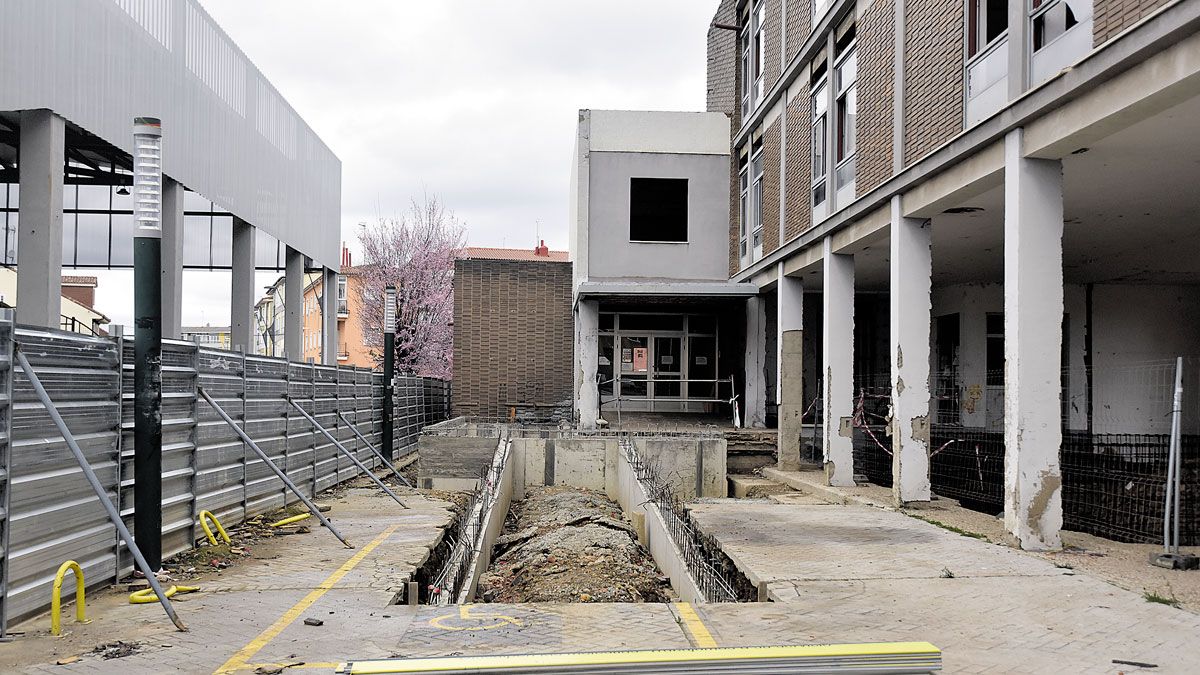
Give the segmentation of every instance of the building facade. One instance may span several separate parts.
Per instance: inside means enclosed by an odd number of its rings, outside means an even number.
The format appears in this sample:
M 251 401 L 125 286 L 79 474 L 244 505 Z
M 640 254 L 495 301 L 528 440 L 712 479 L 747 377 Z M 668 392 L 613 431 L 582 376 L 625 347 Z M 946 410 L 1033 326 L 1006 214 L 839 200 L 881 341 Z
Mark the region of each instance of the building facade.
M 572 378 L 572 319 L 571 302 L 572 266 L 565 251 L 552 251 L 542 245 L 531 250 L 469 247 L 458 253 L 454 271 L 453 381 L 452 400 L 453 414 L 485 418 L 560 419 L 570 418 Z
M 359 287 L 361 281 L 361 269 L 352 266 L 349 251 L 343 247 L 342 264 L 329 287 L 333 289 L 329 302 L 336 318 L 338 342 L 335 351 L 337 364 L 373 368 L 379 366 L 379 356 L 364 338 Z M 305 286 L 302 307 L 302 328 L 303 359 L 318 361 L 324 348 L 322 328 L 322 308 L 326 306 L 326 282 L 320 275 L 310 275 L 308 282 Z
M 730 119 L 727 209 L 727 282 L 753 287 L 752 303 L 765 304 L 762 336 L 746 340 L 765 344 L 762 399 L 778 421 L 780 467 L 822 466 L 831 485 L 867 480 L 892 485 L 897 503 L 929 500 L 934 490 L 1004 512 L 1006 527 L 1026 549 L 1058 548 L 1062 525 L 1133 539 L 1150 537 L 1161 520 L 1161 487 L 1176 357 L 1184 357 L 1184 381 L 1200 385 L 1200 301 L 1199 241 L 1193 236 L 1200 135 L 1200 3 L 1195 0 L 1124 2 L 1113 0 L 1027 0 L 1019 2 L 919 0 L 722 0 L 708 33 L 708 109 Z M 1187 408 L 1182 419 L 1185 446 L 1200 432 L 1200 413 Z M 804 438 L 815 438 L 816 455 L 803 453 Z

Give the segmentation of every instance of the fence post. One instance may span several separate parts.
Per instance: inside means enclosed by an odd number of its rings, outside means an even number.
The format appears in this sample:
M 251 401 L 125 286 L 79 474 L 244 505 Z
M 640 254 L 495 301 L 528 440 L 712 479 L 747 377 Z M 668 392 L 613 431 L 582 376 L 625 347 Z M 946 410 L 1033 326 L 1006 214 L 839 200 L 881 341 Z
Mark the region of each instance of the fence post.
M 238 397 L 240 406 L 237 422 L 243 432 L 245 431 L 247 387 L 246 355 L 244 346 L 235 346 L 235 352 L 238 356 L 239 370 L 240 393 Z M 249 519 L 248 500 L 248 474 L 249 448 L 243 439 L 243 459 L 242 466 L 243 470 L 241 483 L 242 493 L 242 505 L 243 519 Z

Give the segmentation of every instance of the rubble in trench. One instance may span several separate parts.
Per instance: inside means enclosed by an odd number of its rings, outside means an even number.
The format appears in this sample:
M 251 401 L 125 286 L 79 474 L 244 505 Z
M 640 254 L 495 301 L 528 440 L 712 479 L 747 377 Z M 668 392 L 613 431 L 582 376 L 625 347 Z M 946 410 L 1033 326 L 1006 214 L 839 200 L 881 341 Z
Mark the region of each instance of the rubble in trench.
M 491 567 L 479 579 L 477 598 L 484 602 L 516 603 L 523 602 L 664 602 L 670 599 L 671 590 L 668 579 L 660 573 L 651 557 L 638 542 L 634 529 L 624 518 L 620 507 L 600 493 L 576 488 L 528 488 L 525 499 L 512 505 L 503 533 L 495 543 Z

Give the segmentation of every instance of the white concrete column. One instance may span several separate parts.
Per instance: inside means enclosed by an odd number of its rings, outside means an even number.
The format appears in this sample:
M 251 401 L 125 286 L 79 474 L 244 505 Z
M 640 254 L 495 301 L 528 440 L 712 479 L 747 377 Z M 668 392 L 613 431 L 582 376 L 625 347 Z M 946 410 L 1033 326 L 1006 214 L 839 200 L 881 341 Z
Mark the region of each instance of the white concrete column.
M 746 335 L 744 373 L 743 425 L 747 428 L 764 428 L 766 424 L 766 383 L 765 378 L 766 356 L 766 304 L 762 296 L 755 296 L 746 299 Z
M 928 221 L 902 217 L 901 199 L 898 194 L 892 198 L 890 244 L 890 347 L 892 403 L 893 495 L 897 505 L 917 501 L 929 501 L 931 497 L 929 470 L 930 410 L 929 364 L 931 337 L 931 227 Z
M 255 300 L 255 227 L 243 220 L 234 216 L 233 221 L 232 252 L 231 311 L 231 345 L 234 350 L 241 348 L 247 353 L 252 353 L 254 349 L 253 335 L 254 319 L 253 315 Z
M 601 404 L 597 380 L 598 366 L 598 301 L 580 299 L 577 303 L 575 311 L 575 365 L 574 369 L 575 401 L 575 410 L 581 429 L 595 429 Z
M 161 288 L 162 296 L 162 338 L 167 339 L 180 339 L 182 319 L 182 288 L 184 225 L 184 201 L 185 189 L 181 184 L 164 176 L 163 185 L 161 258 L 162 276 Z
M 19 183 L 20 189 L 17 257 L 18 271 L 16 305 L 16 320 L 21 323 L 44 327 L 59 328 L 61 321 L 61 290 L 65 124 L 63 118 L 48 110 L 27 110 L 20 113 Z
M 803 397 L 803 282 L 800 278 L 786 276 L 783 272 L 783 262 L 778 263 L 777 303 L 778 345 L 777 357 L 778 407 L 778 424 L 777 465 L 782 470 L 794 471 L 800 469 L 800 457 L 802 429 L 802 417 L 805 407 Z
M 285 256 L 285 274 L 284 297 L 285 314 L 284 319 L 284 348 L 288 359 L 294 361 L 303 361 L 303 311 L 304 265 L 305 256 L 299 251 L 287 245 Z
M 831 239 L 827 237 L 823 243 L 823 350 L 823 408 L 824 412 L 823 447 L 827 482 L 834 486 L 853 486 L 853 363 L 854 341 L 854 266 L 853 255 L 832 253 Z
M 337 365 L 338 340 L 339 340 L 337 324 L 337 309 L 338 271 L 330 268 L 324 268 L 322 291 L 323 306 L 322 311 L 322 329 L 323 337 L 322 341 L 323 363 L 327 365 Z
M 1064 302 L 1062 242 L 1063 230 L 1062 162 L 1023 157 L 1023 129 L 1010 131 L 1005 140 L 1004 299 L 1005 321 L 1005 526 L 1027 550 L 1061 549 L 1060 531 L 1062 523 L 1060 452 L 1061 442 L 1061 351 Z

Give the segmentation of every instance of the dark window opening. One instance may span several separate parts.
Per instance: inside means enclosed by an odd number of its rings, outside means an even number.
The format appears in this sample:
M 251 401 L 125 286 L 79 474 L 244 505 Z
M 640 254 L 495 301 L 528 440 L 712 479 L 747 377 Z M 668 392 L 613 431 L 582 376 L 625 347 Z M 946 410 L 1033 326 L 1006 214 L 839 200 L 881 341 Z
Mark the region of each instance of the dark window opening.
M 686 242 L 688 238 L 688 179 L 632 178 L 630 196 L 630 241 L 668 242 Z

